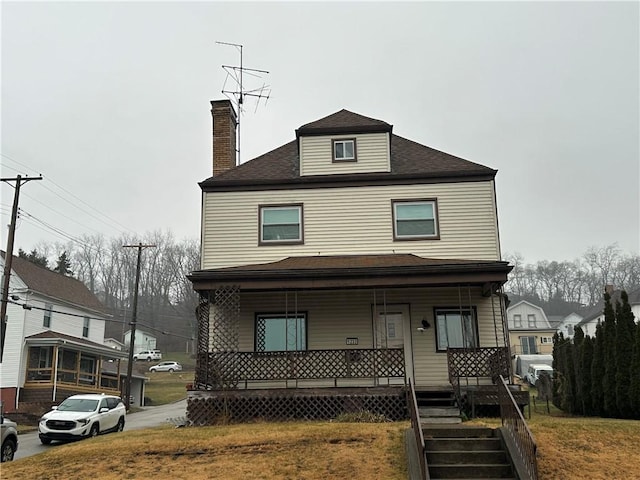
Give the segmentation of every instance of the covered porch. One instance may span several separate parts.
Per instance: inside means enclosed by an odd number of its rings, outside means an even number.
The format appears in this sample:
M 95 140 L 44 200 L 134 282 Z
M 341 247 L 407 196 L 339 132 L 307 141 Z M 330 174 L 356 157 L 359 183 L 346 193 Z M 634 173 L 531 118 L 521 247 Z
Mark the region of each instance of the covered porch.
M 504 324 L 504 306 L 500 291 L 510 269 L 506 262 L 423 259 L 410 254 L 290 258 L 274 263 L 194 272 L 190 278 L 202 298 L 198 310 L 198 352 L 194 383 L 188 394 L 188 416 L 199 423 L 215 423 L 215 417 L 234 413 L 231 403 L 245 402 L 257 417 L 270 416 L 270 398 L 280 398 L 278 409 L 286 415 L 323 418 L 336 412 L 335 407 L 299 409 L 300 402 L 319 401 L 347 407 L 353 403 L 335 400 L 342 396 L 360 399 L 354 404 L 395 418 L 406 413 L 405 385 L 410 378 L 417 389 L 451 389 L 447 352 L 451 346 L 468 349 L 507 348 Z M 265 406 L 255 409 L 256 397 Z

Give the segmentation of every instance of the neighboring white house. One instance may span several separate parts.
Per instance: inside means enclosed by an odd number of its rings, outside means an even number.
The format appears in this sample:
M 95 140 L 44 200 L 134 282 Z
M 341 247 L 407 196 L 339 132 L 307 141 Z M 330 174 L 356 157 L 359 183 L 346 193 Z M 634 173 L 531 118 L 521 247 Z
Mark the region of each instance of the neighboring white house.
M 507 310 L 507 316 L 511 348 L 511 355 L 549 354 L 553 352 L 553 336 L 555 332 L 555 328 L 551 325 L 547 316 L 542 308 L 527 301 L 523 300 L 519 302 L 509 306 Z
M 109 347 L 120 351 L 124 349 L 124 344 L 121 342 L 113 338 L 105 338 L 104 340 L 104 344 Z
M 96 297 L 77 279 L 59 274 L 18 257 L 13 256 L 7 310 L 7 329 L 2 360 L 0 364 L 1 396 L 5 412 L 19 410 L 22 404 L 51 404 L 59 401 L 74 393 L 100 392 L 120 394 L 122 381 L 126 373 L 126 368 L 119 368 L 120 362 L 127 355 L 104 345 L 105 321 L 110 317 Z M 4 272 L 5 252 L 1 252 L 1 263 Z
M 157 340 L 155 336 L 140 329 L 136 329 L 135 336 L 135 342 L 133 350 L 133 354 L 146 350 L 155 350 L 157 347 Z M 131 341 L 131 330 L 127 330 L 124 335 L 124 341 L 125 349 L 129 348 Z
M 202 182 L 201 269 L 188 276 L 200 295 L 198 357 L 194 399 L 216 396 L 215 389 L 229 383 L 249 389 L 270 386 L 322 387 L 403 384 L 408 377 L 419 388 L 451 389 L 452 348 L 473 350 L 463 361 L 466 367 L 477 353 L 479 366 L 490 358 L 499 363 L 506 348 L 506 331 L 500 290 L 511 267 L 501 259 L 494 170 L 395 135 L 391 124 L 344 110 L 297 128 L 294 140 L 236 167 L 235 112 L 229 101 L 213 101 L 213 176 Z
M 600 300 L 592 310 L 577 325 L 581 327 L 585 335 L 593 337 L 595 336 L 597 325 L 604 322 L 604 300 Z M 630 305 L 635 318 L 635 321 L 638 322 L 640 318 L 640 289 L 629 292 L 627 292 Z M 615 308 L 616 301 L 620 301 L 621 290 L 613 290 L 613 286 L 607 286 L 606 288 L 611 297 L 611 302 L 614 308 Z
M 574 330 L 576 326 L 585 318 L 576 312 L 572 312 L 561 319 L 556 328 L 557 333 L 562 333 L 565 338 L 573 339 L 574 335 Z

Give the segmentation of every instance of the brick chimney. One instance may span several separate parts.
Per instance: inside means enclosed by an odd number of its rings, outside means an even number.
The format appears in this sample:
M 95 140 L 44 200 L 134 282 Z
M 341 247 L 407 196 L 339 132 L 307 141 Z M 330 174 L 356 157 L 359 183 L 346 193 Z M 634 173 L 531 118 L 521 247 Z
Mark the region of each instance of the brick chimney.
M 610 296 L 613 295 L 614 289 L 614 285 L 610 284 L 606 284 L 605 287 L 605 292 L 609 294 Z
M 230 101 L 226 99 L 222 100 L 211 101 L 213 122 L 213 176 L 216 176 L 236 166 L 236 133 L 237 119 L 235 111 Z

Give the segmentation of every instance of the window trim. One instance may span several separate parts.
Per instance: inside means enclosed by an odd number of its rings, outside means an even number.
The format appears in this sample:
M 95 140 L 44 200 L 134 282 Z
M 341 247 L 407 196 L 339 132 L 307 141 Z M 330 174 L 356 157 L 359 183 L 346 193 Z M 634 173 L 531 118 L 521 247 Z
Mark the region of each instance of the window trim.
M 261 317 L 273 318 L 298 319 L 302 318 L 304 321 L 304 349 L 286 350 L 288 352 L 305 352 L 309 350 L 308 341 L 308 311 L 300 311 L 295 313 L 288 312 L 256 312 L 254 316 L 254 347 L 253 349 L 255 353 L 266 354 L 276 352 L 275 350 L 258 350 L 258 322 Z M 286 339 L 285 344 L 286 346 Z
M 304 208 L 303 203 L 294 203 L 290 204 L 276 204 L 258 205 L 258 246 L 281 245 L 285 245 L 304 244 Z M 270 209 L 288 209 L 298 209 L 299 215 L 299 239 L 275 240 L 263 240 L 263 211 Z
M 537 319 L 535 314 L 528 314 L 527 316 L 528 328 L 530 329 L 534 328 L 533 329 L 537 328 Z
M 474 305 L 471 306 L 467 305 L 461 306 L 433 306 L 433 316 L 435 332 L 435 345 L 437 353 L 446 353 L 448 349 L 440 349 L 439 345 L 438 312 L 441 311 L 449 311 L 457 313 L 468 311 L 472 312 L 472 323 L 474 327 L 473 338 L 475 345 L 468 347 L 465 346 L 461 347 L 450 347 L 453 348 L 478 348 L 480 344 L 479 339 L 479 324 L 477 314 L 477 307 Z
M 351 138 L 342 138 L 332 139 L 332 162 L 334 163 L 357 162 L 357 145 L 356 138 L 355 137 Z M 350 141 L 353 145 L 353 157 L 346 158 L 336 158 L 336 144 L 341 143 L 346 143 Z
M 392 224 L 393 232 L 393 241 L 405 241 L 428 240 L 440 240 L 439 218 L 438 211 L 438 203 L 437 198 L 419 198 L 417 199 L 392 199 L 391 202 Z M 402 236 L 397 234 L 397 223 L 396 206 L 403 204 L 418 204 L 421 203 L 431 203 L 433 207 L 434 216 L 433 214 L 434 227 L 435 233 L 431 235 L 420 235 Z
M 521 353 L 524 355 L 534 355 L 539 354 L 538 341 L 537 336 L 531 335 L 524 335 L 517 338 L 519 338 Z M 523 340 L 527 338 L 527 351 L 525 354 L 524 350 Z M 533 339 L 533 353 L 531 350 L 531 339 Z

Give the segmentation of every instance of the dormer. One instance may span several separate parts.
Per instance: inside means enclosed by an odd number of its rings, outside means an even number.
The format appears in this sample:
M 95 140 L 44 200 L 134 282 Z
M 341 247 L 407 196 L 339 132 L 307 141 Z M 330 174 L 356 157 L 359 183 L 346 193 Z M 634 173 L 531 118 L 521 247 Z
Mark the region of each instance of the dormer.
M 331 115 L 305 125 L 296 130 L 300 165 L 300 176 L 370 173 L 391 172 L 390 154 L 390 143 L 393 126 L 385 122 L 360 115 L 343 109 Z

